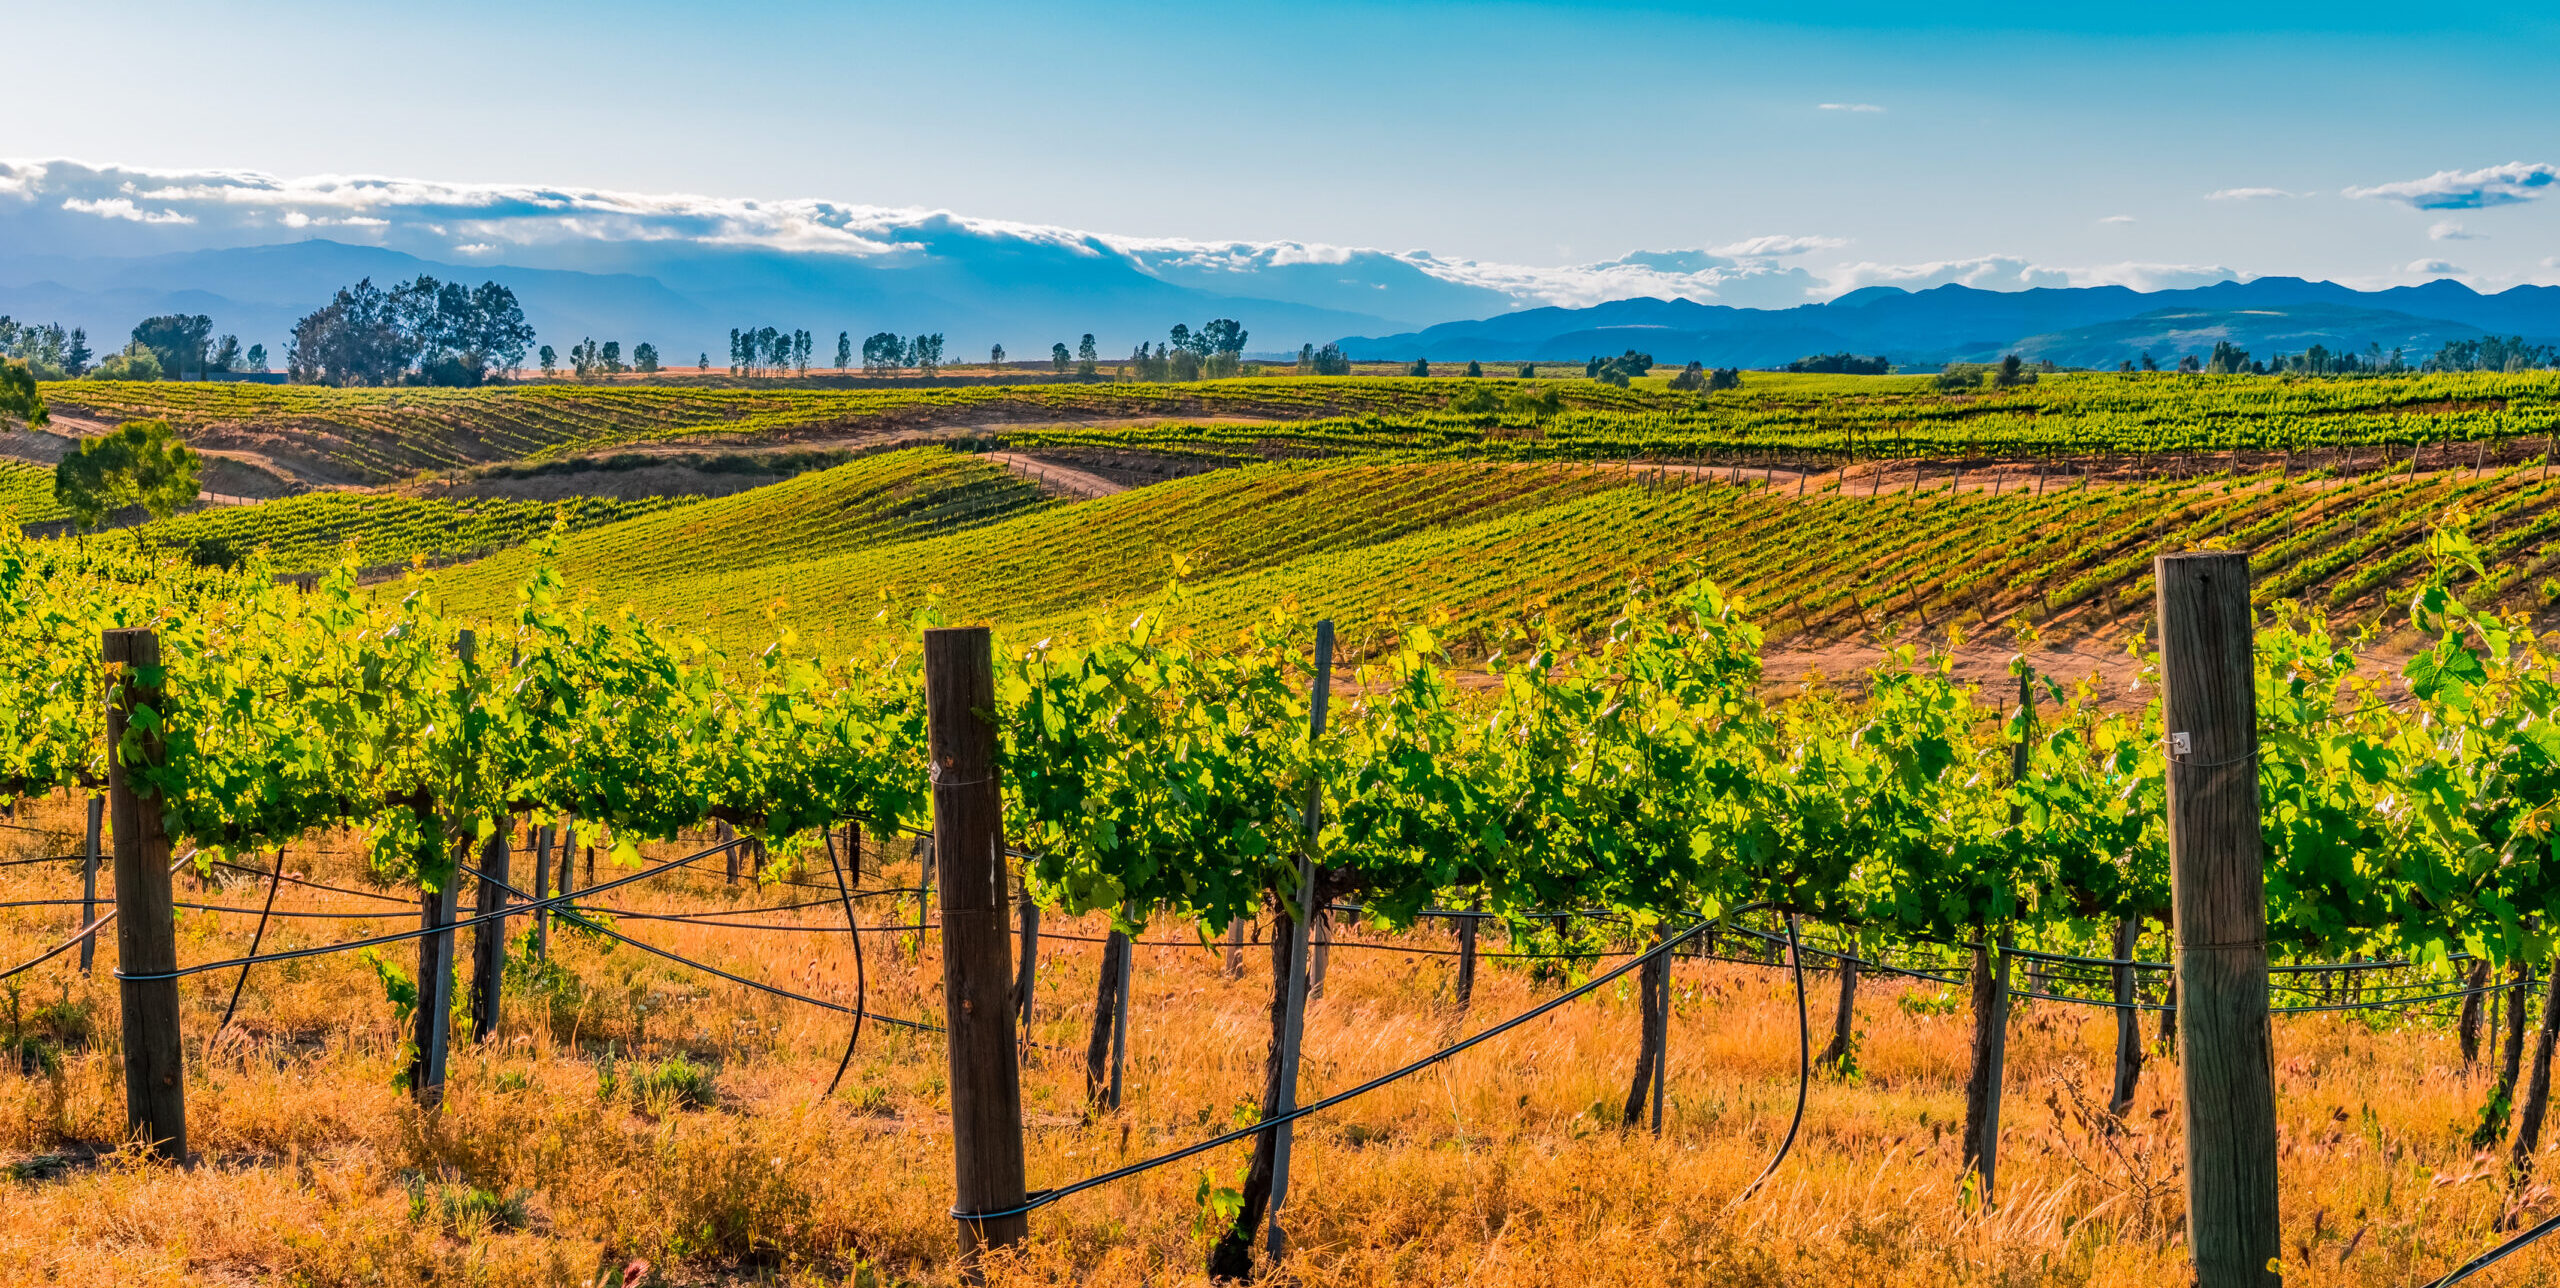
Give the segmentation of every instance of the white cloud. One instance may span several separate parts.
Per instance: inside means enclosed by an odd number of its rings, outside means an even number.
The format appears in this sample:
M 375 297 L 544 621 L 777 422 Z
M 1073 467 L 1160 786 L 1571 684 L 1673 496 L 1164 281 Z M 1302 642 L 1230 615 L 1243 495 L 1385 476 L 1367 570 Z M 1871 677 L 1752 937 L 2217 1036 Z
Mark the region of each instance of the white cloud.
M 1760 258 L 1794 256 L 1817 250 L 1837 249 L 1849 244 L 1845 239 L 1820 236 L 1805 236 L 1772 234 L 1755 237 L 1715 248 L 1710 253 L 1719 256 L 1738 258 Z
M 1851 103 L 1827 102 L 1818 104 L 1816 109 L 1824 111 L 1872 114 L 1883 113 L 1886 109 L 1879 105 L 1868 103 Z
M 1988 290 L 2008 290 L 2116 285 L 2144 292 L 2188 288 L 2244 278 L 2227 267 L 2129 262 L 2107 265 L 2072 267 L 2041 265 L 2017 256 L 1992 255 L 1965 259 L 1900 265 L 1869 263 L 1843 264 L 1828 278 L 1831 295 L 1869 286 L 1896 286 L 1912 291 L 1953 284 Z
M 69 198 L 60 203 L 63 209 L 80 213 L 94 214 L 103 218 L 127 220 L 145 224 L 191 224 L 195 222 L 192 216 L 172 210 L 150 211 L 142 209 L 130 198 L 117 197 L 101 199 Z
M 2097 222 L 2106 225 L 2129 224 L 2136 222 L 2136 218 L 2129 215 L 2112 215 L 2100 218 Z
M 2520 203 L 2538 198 L 2560 181 L 2560 169 L 2548 164 L 2512 162 L 2503 165 L 2468 171 L 2443 170 L 2421 179 L 2344 189 L 2344 195 L 2355 198 L 2378 198 L 2402 202 L 2418 209 L 2438 210 L 2475 209 Z
M 2237 187 L 2217 190 L 2206 194 L 2206 200 L 2239 200 L 2244 201 L 2286 199 L 2312 195 L 2305 193 L 2295 193 L 2281 188 L 2265 187 Z
M 455 245 L 454 250 L 458 253 L 468 255 L 483 255 L 495 253 L 499 249 L 495 244 L 484 242 L 471 242 Z
M 2452 220 L 2444 220 L 2429 227 L 2428 234 L 2431 240 L 2441 241 L 2462 240 L 2483 240 L 2485 235 L 2469 232 L 2461 222 Z
M 2414 275 L 2434 277 L 2461 275 L 2464 271 L 2460 267 L 2442 259 L 2421 259 L 2408 264 L 2403 272 Z

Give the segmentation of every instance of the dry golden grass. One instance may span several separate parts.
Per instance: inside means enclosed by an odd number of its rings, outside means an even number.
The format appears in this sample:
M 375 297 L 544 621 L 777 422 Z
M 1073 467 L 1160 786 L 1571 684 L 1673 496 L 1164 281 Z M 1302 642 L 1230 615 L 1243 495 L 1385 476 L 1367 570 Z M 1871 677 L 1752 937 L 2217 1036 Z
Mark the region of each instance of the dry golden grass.
M 186 979 L 192 1167 L 151 1163 L 124 1149 L 111 935 L 88 981 L 64 959 L 22 977 L 0 1004 L 0 1034 L 35 1032 L 84 1006 L 96 1032 L 44 1069 L 0 1059 L 0 1284 L 571 1285 L 644 1257 L 671 1284 L 886 1284 L 950 1281 L 949 1146 L 940 1039 L 869 1025 L 844 1091 L 821 1098 L 844 1041 L 841 1018 L 555 930 L 554 955 L 572 980 L 544 998 L 519 989 L 493 1041 L 457 1048 L 446 1110 L 427 1120 L 393 1084 L 400 1036 L 373 973 L 348 955 L 256 968 L 231 1033 L 208 1043 L 235 977 L 226 971 Z M 1959 1201 L 1956 1157 L 1966 1018 L 1906 1012 L 1892 983 L 1862 992 L 1864 1084 L 1817 1083 L 1796 1151 L 1761 1196 L 1732 1204 L 1784 1135 L 1795 1092 L 1794 997 L 1780 971 L 1681 961 L 1665 1136 L 1616 1129 L 1637 1033 L 1632 980 L 1301 1128 L 1294 1172 L 1292 1277 L 1305 1284 L 2151 1285 L 2185 1282 L 2173 1065 L 2153 1063 L 2129 1133 L 2111 1137 L 2071 1112 L 2077 1094 L 2101 1095 L 2113 1029 L 2103 1011 L 2022 1005 L 2009 1057 L 2002 1202 L 1985 1215 Z M 2278 1023 L 2289 1284 L 2419 1283 L 2490 1243 L 2508 1193 L 2460 1142 L 2486 1084 L 2462 1073 L 2446 1033 L 2311 1016 Z M 1076 1053 L 1036 1056 L 1024 1073 L 1032 1184 L 1052 1185 L 1223 1129 L 1260 1085 L 1266 952 L 1233 984 L 1195 948 L 1141 949 L 1124 1109 L 1088 1114 L 1080 1069 L 1098 946 L 1047 940 L 1034 1039 Z M 1027 1251 L 993 1268 L 997 1284 L 1168 1284 L 1202 1280 L 1197 1191 L 1204 1172 L 1230 1185 L 1246 1157 L 1241 1145 L 1040 1210 Z M 1307 1087 L 1320 1093 L 1397 1065 L 1554 992 L 1489 962 L 1471 1020 L 1450 1010 L 1448 958 L 1342 950 L 1307 1030 Z M 747 932 L 628 919 L 636 938 L 791 988 L 849 1002 L 853 968 L 842 935 Z M 871 1009 L 937 1019 L 940 968 L 929 936 L 918 956 L 871 937 Z M 770 904 L 816 892 L 731 890 L 712 876 L 644 883 L 602 901 L 645 912 Z M 243 953 L 255 917 L 188 912 L 179 922 L 182 962 Z M 0 912 L 0 964 L 20 961 L 68 931 L 72 908 Z M 268 950 L 411 927 L 413 913 L 389 904 L 375 921 L 279 921 Z M 65 852 L 75 813 L 59 802 L 24 818 L 62 834 L 0 833 L 0 858 Z M 76 895 L 69 865 L 0 867 L 0 901 Z M 675 1056 L 711 1071 L 715 1103 L 696 1108 L 641 1075 Z M 2525 1253 L 2474 1283 L 2560 1282 L 2560 1248 Z M 350 859 L 297 849 L 288 871 L 354 885 Z M 264 885 L 241 876 L 208 901 L 181 876 L 179 899 L 256 906 Z M 361 901 L 287 886 L 280 909 L 346 908 Z M 1817 979 L 1814 1023 L 1826 1024 L 1831 989 Z

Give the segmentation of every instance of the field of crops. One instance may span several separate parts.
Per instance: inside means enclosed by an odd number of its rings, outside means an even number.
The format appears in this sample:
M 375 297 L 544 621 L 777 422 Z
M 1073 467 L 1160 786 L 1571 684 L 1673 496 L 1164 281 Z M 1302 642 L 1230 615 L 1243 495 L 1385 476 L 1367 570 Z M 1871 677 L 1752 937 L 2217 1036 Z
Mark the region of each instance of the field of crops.
M 2019 620 L 2065 635 L 2104 633 L 2147 610 L 2152 554 L 2207 545 L 2256 551 L 2259 600 L 2296 599 L 2349 620 L 2389 622 L 2406 587 L 2425 571 L 2425 533 L 2448 512 L 2466 516 L 2489 563 L 2495 602 L 2534 612 L 2560 598 L 2560 484 L 2537 466 L 2303 480 L 2271 472 L 2127 484 L 2006 482 L 1997 490 L 1938 474 L 1921 489 L 1882 493 L 1728 483 L 1712 474 L 1660 473 L 1566 462 L 1534 464 L 1379 457 L 1258 465 L 1206 474 L 1089 502 L 998 516 L 966 531 L 833 533 L 794 517 L 824 476 L 570 537 L 558 555 L 577 583 L 746 648 L 782 621 L 813 643 L 865 634 L 886 605 L 892 627 L 929 596 L 959 619 L 1011 622 L 1073 637 L 1094 609 L 1155 594 L 1183 563 L 1188 619 L 1224 630 L 1248 626 L 1284 603 L 1340 620 L 1356 653 L 1374 626 L 1436 618 L 1449 636 L 1475 643 L 1543 608 L 1581 631 L 1606 621 L 1630 582 L 1702 572 L 1759 607 L 1773 636 L 1812 644 L 1984 630 Z M 447 574 L 458 604 L 495 612 L 530 566 L 520 554 Z M 969 457 L 919 451 L 903 459 L 974 463 Z
M 2300 470 L 2366 471 L 2406 464 L 2415 450 L 2423 467 L 2472 462 L 2477 444 L 2491 460 L 2543 455 L 2560 429 L 2560 374 L 2441 375 L 2346 381 L 2081 373 L 2006 391 L 1943 395 L 1898 377 L 1822 377 L 1820 386 L 1747 379 L 1743 390 L 1704 396 L 1651 394 L 1652 406 L 1572 404 L 1552 415 L 1494 405 L 1469 413 L 1462 401 L 1433 411 L 1324 418 L 1286 426 L 1238 425 L 1040 426 L 1002 432 L 1009 446 L 1074 453 L 1142 453 L 1222 463 L 1242 459 L 1403 449 L 1527 459 L 1671 459 L 1831 467 L 1853 461 L 1987 459 L 2072 461 L 2093 456 L 2246 453 L 2256 460 L 2288 459 Z
M 778 441 L 1009 421 L 1215 415 L 1290 419 L 1356 412 L 1404 411 L 1434 406 L 1450 392 L 1445 382 L 1414 380 L 1222 380 L 1189 385 L 1092 384 L 819 390 L 543 385 L 473 389 L 353 389 L 225 383 L 131 383 L 84 381 L 47 384 L 42 391 L 58 412 L 111 422 L 142 417 L 166 417 L 197 446 L 264 453 L 322 479 L 363 484 L 508 460 L 538 461 L 637 443 L 723 439 Z M 1605 405 L 1642 405 L 1643 397 L 1594 385 L 1584 400 Z
M 12 461 L 0 461 L 0 516 L 0 520 L 26 524 L 42 523 L 68 518 L 68 513 L 54 498 L 53 471 L 47 467 Z
M 782 567 L 907 544 L 1045 511 L 1052 504 L 1035 482 L 1001 465 L 970 454 L 927 448 L 872 455 L 765 487 L 566 537 L 547 556 L 580 590 L 591 590 L 608 603 L 630 602 L 654 614 L 690 617 L 738 613 L 753 621 L 769 621 L 768 606 L 781 594 Z M 445 579 L 455 602 L 491 610 L 504 606 L 538 561 L 534 551 L 519 551 L 456 570 Z M 864 604 L 836 604 L 837 611 L 867 619 L 881 607 L 876 593 Z
M 304 572 L 334 566 L 352 546 L 356 562 L 367 567 L 404 563 L 421 556 L 439 560 L 487 554 L 524 543 L 558 525 L 573 533 L 687 505 L 691 498 L 654 497 L 629 500 L 576 497 L 557 503 L 492 499 L 429 499 L 376 493 L 318 492 L 244 505 L 209 508 L 134 528 L 116 530 L 89 539 L 104 543 L 179 550 L 199 560 L 236 561 L 262 551 L 266 564 L 280 572 Z

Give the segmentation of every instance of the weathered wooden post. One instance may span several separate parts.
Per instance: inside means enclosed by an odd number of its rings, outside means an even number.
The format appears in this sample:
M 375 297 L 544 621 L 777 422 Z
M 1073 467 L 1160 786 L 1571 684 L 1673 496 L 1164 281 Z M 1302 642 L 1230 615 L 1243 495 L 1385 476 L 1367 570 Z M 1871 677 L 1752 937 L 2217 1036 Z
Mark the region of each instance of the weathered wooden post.
M 473 1041 L 485 1042 L 495 1035 L 500 1020 L 503 973 L 507 950 L 505 912 L 511 875 L 511 850 L 508 821 L 502 815 L 497 828 L 482 846 L 478 870 L 476 916 L 472 932 L 474 967 L 471 984 L 470 1009 Z
M 157 792 L 133 776 L 123 746 L 137 708 L 149 708 L 156 717 L 136 733 L 146 761 L 156 760 L 162 741 L 156 716 L 163 707 L 158 641 L 150 629 L 130 628 L 103 632 L 103 662 L 124 667 L 116 676 L 106 715 L 120 977 L 158 975 L 163 978 L 120 978 L 120 993 L 129 1136 L 137 1134 L 158 1155 L 180 1161 L 187 1155 L 179 985 L 168 973 L 176 969 L 169 848 Z
M 554 825 L 544 824 L 536 829 L 532 838 L 534 875 L 533 898 L 537 906 L 533 914 L 533 956 L 538 961 L 547 960 L 548 909 L 539 906 L 550 898 L 550 858 L 555 831 Z
M 421 882 L 421 929 L 428 932 L 420 936 L 416 1007 L 413 1014 L 413 1053 L 409 1076 L 412 1095 L 421 1108 L 432 1111 L 440 1109 L 448 1065 L 451 1009 L 453 1004 L 455 935 L 453 931 L 460 881 L 459 860 L 463 852 L 457 839 L 443 835 L 439 854 L 453 856 L 455 866 L 441 876 L 439 888 L 429 889 Z M 457 634 L 456 654 L 467 672 L 475 653 L 475 633 L 465 629 Z M 431 802 L 421 823 L 439 829 L 450 824 Z
M 2113 998 L 2116 1007 L 2117 1037 L 2113 1090 L 2110 1099 L 2110 1111 L 2120 1118 L 2131 1111 L 2144 1058 L 2137 1010 L 2136 972 L 2132 962 L 2139 945 L 2139 924 L 2134 918 L 2119 918 L 2113 940 L 2113 952 L 2119 963 L 2112 968 Z
M 1039 941 L 1040 907 L 1032 896 L 1027 869 L 1016 897 L 1019 926 L 1018 964 L 1015 983 L 1015 1005 L 1017 1022 L 1027 1030 L 1036 993 Z
M 924 649 L 935 854 L 942 911 L 943 961 L 957 1212 L 1001 1212 L 1025 1201 L 1025 1169 L 1006 901 L 1007 879 L 996 753 L 995 703 L 990 634 L 984 627 L 928 629 Z M 964 1277 L 978 1277 L 982 1249 L 1019 1243 L 1028 1233 L 1026 1213 L 959 1220 L 958 1239 Z
M 2165 727 L 2168 734 L 2167 798 L 2179 988 L 2178 1030 L 2185 1098 L 2189 1237 L 2198 1288 L 2279 1285 L 2281 1246 L 2258 782 L 2253 640 L 2248 557 L 2237 553 L 2209 552 L 2159 556 L 2155 568 Z
M 86 831 L 83 858 L 83 908 L 79 925 L 85 927 L 93 926 L 97 919 L 97 879 L 101 856 L 103 817 L 107 803 L 104 797 L 92 795 L 87 802 Z M 92 974 L 96 932 L 90 929 L 81 939 L 79 954 L 79 970 L 84 977 Z
M 1480 917 L 1473 915 L 1458 917 L 1459 958 L 1454 989 L 1456 1005 L 1462 1010 L 1470 1005 L 1476 974 Z M 1480 895 L 1470 913 L 1480 911 L 1483 901 Z
M 1320 787 L 1310 782 L 1304 813 L 1307 843 L 1300 859 L 1296 914 L 1290 927 L 1288 988 L 1284 1010 L 1275 1116 L 1292 1112 L 1297 1108 L 1297 1086 L 1309 976 L 1309 931 L 1317 909 L 1315 846 L 1321 823 Z M 1266 1232 L 1266 1253 L 1275 1261 L 1284 1255 L 1286 1244 L 1279 1218 L 1286 1199 L 1294 1124 L 1284 1123 L 1272 1129 L 1273 1163 Z M 1310 718 L 1310 742 L 1322 740 L 1329 704 L 1334 637 L 1333 623 L 1328 619 L 1317 622 Z

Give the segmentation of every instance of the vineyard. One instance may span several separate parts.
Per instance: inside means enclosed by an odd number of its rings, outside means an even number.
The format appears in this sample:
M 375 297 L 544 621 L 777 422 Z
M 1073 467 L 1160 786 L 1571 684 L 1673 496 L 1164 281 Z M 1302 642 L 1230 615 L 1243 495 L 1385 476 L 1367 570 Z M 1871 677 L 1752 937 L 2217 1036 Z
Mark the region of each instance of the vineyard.
M 2501 468 L 2287 478 L 2280 470 L 2123 483 L 1936 471 L 1870 496 L 1871 476 L 1731 482 L 1720 472 L 1598 462 L 1503 463 L 1392 453 L 1228 468 L 1065 507 L 987 506 L 967 528 L 875 526 L 857 501 L 827 501 L 833 527 L 809 528 L 806 503 L 862 465 L 569 537 L 548 556 L 605 600 L 684 620 L 728 648 L 752 651 L 780 620 L 813 644 L 838 649 L 902 621 L 929 597 L 958 619 L 1016 622 L 1043 633 L 1082 635 L 1095 608 L 1147 597 L 1178 574 L 1192 594 L 1185 614 L 1206 629 L 1246 629 L 1281 603 L 1344 623 L 1346 647 L 1365 657 L 1392 643 L 1397 624 L 1429 620 L 1451 641 L 1481 650 L 1536 604 L 1577 635 L 1613 616 L 1630 581 L 1689 566 L 1761 604 L 1768 634 L 1797 646 L 1937 637 L 1950 627 L 1989 637 L 2016 621 L 2062 637 L 2110 636 L 2148 607 L 2150 558 L 2161 551 L 2210 545 L 2255 551 L 2264 602 L 2295 598 L 2354 622 L 2384 622 L 2425 569 L 2425 534 L 2448 511 L 2466 516 L 2490 570 L 2483 594 L 2512 611 L 2542 612 L 2560 585 L 2560 489 L 2537 459 Z M 455 572 L 447 583 L 459 611 L 501 612 L 539 556 L 525 550 Z M 974 460 L 928 449 L 882 461 Z
M 985 1124 L 981 1062 L 1018 1059 L 1033 1192 L 994 1207 L 962 1162 L 963 1231 L 1028 1220 L 1030 1242 L 982 1267 L 1007 1282 L 1143 1281 L 1262 1269 L 1265 1216 L 1289 1227 L 1288 1274 L 1307 1282 L 1624 1280 L 2147 1283 L 2181 1275 L 2195 1229 L 2179 1199 L 2181 1053 L 2142 1021 L 2180 1011 L 2155 954 L 2172 901 L 2169 780 L 2254 782 L 2274 997 L 2284 1276 L 2297 1284 L 2394 1282 L 2436 1276 L 2560 1204 L 2536 1179 L 2560 997 L 2541 925 L 2560 666 L 2498 602 L 2494 528 L 2452 521 L 2415 536 L 2414 657 L 2390 680 L 2315 611 L 2268 603 L 2255 628 L 2256 756 L 2172 744 L 2151 673 L 2129 694 L 2019 673 L 1986 692 L 1906 649 L 1848 689 L 1766 690 L 1760 656 L 1772 602 L 1731 598 L 1666 557 L 1593 628 L 1527 606 L 1462 668 L 1426 620 L 1337 677 L 1328 633 L 1286 606 L 1232 630 L 1188 591 L 1128 604 L 1072 646 L 1031 627 L 1005 633 L 961 707 L 919 657 L 983 636 L 926 630 L 974 590 L 896 605 L 904 627 L 822 656 L 718 648 L 583 596 L 548 565 L 526 570 L 502 614 L 451 613 L 433 574 L 364 589 L 348 564 L 308 588 L 95 545 L 0 544 L 0 771 L 32 840 L 1 874 L 15 1072 L 0 1067 L 0 1142 L 21 1192 L 0 1250 L 12 1278 L 74 1283 L 213 1273 L 306 1282 L 595 1282 L 637 1257 L 629 1282 L 948 1280 L 952 1161 Z M 1816 505 L 1730 484 L 1644 491 L 1594 470 L 1381 462 L 1367 485 L 1415 509 L 1382 517 L 1337 467 L 1263 466 L 1155 488 L 1232 535 L 1222 566 L 1249 570 L 1297 540 L 1263 516 L 1278 496 L 1406 534 L 1467 513 L 1493 524 L 1612 498 L 1733 508 Z M 1098 502 L 1040 509 L 935 541 L 1075 514 L 1098 551 L 1148 549 Z M 748 537 L 757 522 L 706 502 L 633 521 Z M 2349 514 L 2416 505 L 2373 481 L 2319 490 Z M 1862 505 L 1919 516 L 2039 500 L 2024 493 Z M 881 483 L 810 474 L 806 522 L 823 527 L 842 489 Z M 961 827 L 994 828 L 1002 860 L 960 871 Z M 1818 970 L 1831 1041 L 1816 1060 L 1807 970 Z M 78 1264 L 58 1251 L 64 1227 L 116 1249 Z M 2512 475 L 2436 501 L 2529 494 Z M 1311 997 L 1287 986 L 1300 945 L 1313 948 Z M 2481 1283 L 2549 1272 L 2532 1251 Z M 951 751 L 956 720 L 986 729 L 976 752 Z M 918 452 L 894 469 L 978 470 Z M 2265 479 L 2222 495 L 2300 498 Z
M 334 567 L 351 549 L 360 566 L 403 565 L 419 557 L 437 560 L 468 558 L 520 545 L 556 528 L 573 533 L 683 506 L 685 499 L 650 497 L 630 501 L 576 496 L 560 503 L 474 499 L 442 500 L 373 493 L 320 492 L 244 505 L 212 508 L 92 538 L 101 544 L 177 550 L 198 561 L 235 562 L 257 551 L 277 571 L 308 572 Z
M 1013 421 L 1215 415 L 1288 419 L 1431 407 L 1444 395 L 1434 381 L 1295 380 L 1222 381 L 1190 386 L 1096 384 L 806 391 L 543 385 L 465 390 L 353 389 L 248 384 L 72 382 L 45 385 L 43 393 L 60 414 L 111 422 L 148 417 L 167 419 L 199 448 L 255 452 L 319 483 L 376 483 L 506 461 L 542 461 L 636 444 L 793 441 L 891 436 L 902 432 Z M 1627 402 L 1620 392 L 1599 387 L 1590 401 Z

